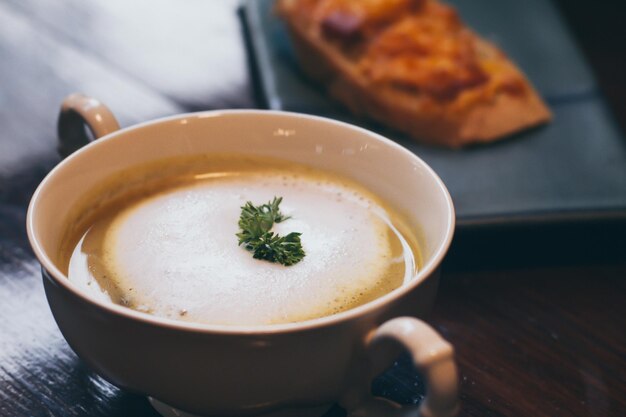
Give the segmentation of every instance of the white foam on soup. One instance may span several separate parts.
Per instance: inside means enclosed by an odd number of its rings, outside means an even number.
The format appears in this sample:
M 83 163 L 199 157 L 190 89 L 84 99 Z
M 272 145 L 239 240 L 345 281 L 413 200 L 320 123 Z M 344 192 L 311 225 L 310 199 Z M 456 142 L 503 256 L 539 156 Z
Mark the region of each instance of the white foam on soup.
M 106 233 L 103 245 L 104 260 L 115 277 L 115 285 L 134 309 L 169 318 L 216 324 L 248 325 L 290 322 L 326 315 L 342 310 L 360 295 L 381 285 L 381 279 L 392 264 L 403 263 L 408 278 L 415 270 L 412 253 L 399 233 L 406 255 L 393 257 L 389 234 L 391 224 L 386 211 L 367 194 L 338 182 L 300 176 L 239 174 L 225 178 L 200 180 L 188 186 L 172 189 L 140 201 L 117 214 Z M 252 258 L 252 254 L 237 244 L 238 221 L 242 206 L 249 200 L 256 205 L 269 202 L 276 196 L 283 196 L 280 211 L 293 217 L 275 225 L 272 230 L 281 235 L 299 231 L 306 255 L 301 262 L 289 267 Z M 70 260 L 69 278 L 105 298 L 107 289 L 100 288 L 85 267 L 88 260 L 79 243 Z

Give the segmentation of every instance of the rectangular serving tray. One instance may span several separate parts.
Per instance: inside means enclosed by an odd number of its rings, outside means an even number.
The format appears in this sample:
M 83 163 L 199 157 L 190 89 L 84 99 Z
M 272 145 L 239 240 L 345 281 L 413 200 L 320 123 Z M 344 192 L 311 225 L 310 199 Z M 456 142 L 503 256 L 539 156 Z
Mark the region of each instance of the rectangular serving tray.
M 626 220 L 626 142 L 611 115 L 590 70 L 558 12 L 551 2 L 543 0 L 518 1 L 514 0 L 460 0 L 450 1 L 459 11 L 463 19 L 477 32 L 500 46 L 523 70 L 547 102 L 554 114 L 554 119 L 550 124 L 524 132 L 491 144 L 453 150 L 420 145 L 401 134 L 368 121 L 355 118 L 302 75 L 297 66 L 285 27 L 274 13 L 272 0 L 248 0 L 243 2 L 243 15 L 247 28 L 262 95 L 268 108 L 315 114 L 346 121 L 377 131 L 411 150 L 427 162 L 441 177 L 451 192 L 457 212 L 458 227 L 465 228 L 480 226 L 556 222 L 579 222 L 589 220 Z

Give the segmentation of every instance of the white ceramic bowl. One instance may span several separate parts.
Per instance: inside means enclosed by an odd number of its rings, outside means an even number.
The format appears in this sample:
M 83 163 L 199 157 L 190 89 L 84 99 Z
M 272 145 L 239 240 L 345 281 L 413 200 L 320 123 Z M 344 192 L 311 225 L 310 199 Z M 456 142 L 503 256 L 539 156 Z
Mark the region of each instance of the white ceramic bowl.
M 423 414 L 442 417 L 453 415 L 456 408 L 456 374 L 451 347 L 417 317 L 423 317 L 433 305 L 438 279 L 438 268 L 450 244 L 454 228 L 453 203 L 442 181 L 420 158 L 390 140 L 362 128 L 319 117 L 273 111 L 235 110 L 184 114 L 148 122 L 120 130 L 110 112 L 95 100 L 76 95 L 66 101 L 59 126 L 66 145 L 81 136 L 83 118 L 99 139 L 72 154 L 49 173 L 34 194 L 28 212 L 28 233 L 34 252 L 42 264 L 46 295 L 55 318 L 70 347 L 95 371 L 118 386 L 141 393 L 178 408 L 203 415 L 246 415 L 296 407 L 306 407 L 338 402 L 351 410 L 373 410 L 367 399 L 371 373 L 390 363 L 397 350 L 372 346 L 388 346 L 382 341 L 392 339 L 407 347 L 428 382 L 428 398 L 422 403 Z M 418 237 L 424 263 L 417 276 L 403 286 L 367 304 L 339 314 L 297 323 L 260 326 L 220 326 L 179 322 L 142 313 L 109 302 L 96 300 L 69 281 L 55 262 L 70 210 L 95 184 L 122 169 L 168 157 L 223 152 L 273 157 L 305 164 L 354 179 L 373 191 L 405 216 Z

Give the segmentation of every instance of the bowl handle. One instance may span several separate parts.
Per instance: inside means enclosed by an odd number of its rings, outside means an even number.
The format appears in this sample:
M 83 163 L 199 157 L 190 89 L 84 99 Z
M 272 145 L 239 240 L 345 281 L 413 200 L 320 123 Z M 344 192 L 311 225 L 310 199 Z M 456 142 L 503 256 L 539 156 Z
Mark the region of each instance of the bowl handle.
M 424 378 L 426 387 L 426 395 L 419 406 L 403 406 L 382 398 L 373 397 L 368 394 L 353 396 L 352 406 L 348 403 L 343 404 L 348 410 L 348 417 L 453 417 L 459 412 L 458 395 L 458 377 L 452 345 L 446 341 L 431 327 L 421 320 L 411 317 L 400 317 L 388 321 L 375 330 L 371 332 L 366 341 L 366 346 L 371 358 L 371 362 L 374 368 L 381 368 L 384 355 L 376 352 L 377 347 L 386 341 L 394 341 L 405 347 L 411 356 L 414 365 Z M 361 388 L 360 393 L 369 392 L 369 381 L 366 392 Z
M 113 114 L 106 106 L 96 99 L 81 94 L 75 93 L 65 98 L 62 104 L 57 124 L 58 142 L 58 151 L 61 156 L 65 157 L 92 141 L 110 133 L 120 129 L 119 124 Z M 91 137 L 87 134 L 86 127 L 90 130 Z

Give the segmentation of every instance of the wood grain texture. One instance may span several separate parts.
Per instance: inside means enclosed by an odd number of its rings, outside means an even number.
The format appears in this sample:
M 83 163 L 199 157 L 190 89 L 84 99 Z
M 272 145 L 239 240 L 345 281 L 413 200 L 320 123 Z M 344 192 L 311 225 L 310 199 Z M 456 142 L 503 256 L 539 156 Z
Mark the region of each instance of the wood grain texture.
M 556 268 L 525 269 L 448 276 L 441 289 L 432 320 L 441 332 L 455 345 L 461 372 L 461 389 L 465 415 L 516 416 L 621 416 L 626 410 L 626 311 L 623 300 L 626 293 L 624 267 L 560 267 Z
M 121 416 L 158 417 L 143 397 L 121 391 L 90 371 L 68 347 L 52 318 L 43 292 L 39 267 L 28 246 L 24 227 L 26 206 L 38 183 L 57 162 L 55 128 L 58 106 L 65 95 L 78 90 L 96 96 L 109 105 L 123 126 L 165 115 L 205 108 L 254 106 L 252 86 L 233 0 L 185 2 L 185 7 L 174 1 L 139 2 L 59 0 L 55 2 L 6 0 L 0 4 L 0 417 L 26 417 Z M 526 258 L 537 232 L 509 229 L 491 232 L 490 236 L 470 234 L 457 239 L 475 252 L 456 253 L 445 265 L 441 288 L 430 322 L 455 345 L 461 376 L 462 416 L 547 416 L 620 417 L 626 414 L 626 289 L 623 240 L 602 240 L 607 226 L 599 224 L 592 235 L 572 233 L 566 224 L 550 232 L 539 257 Z M 373 392 L 403 403 L 419 403 L 424 393 L 423 383 L 403 354 L 391 369 L 373 381 Z M 549 247 L 572 247 L 574 239 L 590 239 L 598 255 L 590 265 L 583 251 L 565 251 L 555 258 Z M 486 254 L 480 240 L 500 241 L 501 251 Z M 610 52 L 594 51 L 600 65 L 611 65 Z M 500 258 L 513 248 L 518 254 L 514 262 L 503 263 Z M 325 417 L 343 417 L 344 411 L 335 406 Z M 623 74 L 626 68 L 610 69 L 603 74 Z M 602 85 L 612 86 L 611 77 L 601 80 Z M 617 113 L 623 123 L 626 112 Z
M 0 175 L 11 174 L 27 167 L 41 159 L 56 158 L 56 119 L 62 98 L 73 92 L 82 92 L 99 98 L 111 108 L 123 126 L 156 117 L 178 113 L 184 109 L 162 95 L 137 83 L 131 78 L 86 52 L 70 46 L 50 32 L 34 24 L 31 19 L 4 3 L 0 3 L 0 82 L 2 86 L 0 91 L 2 139 L 0 143 Z
M 246 60 L 241 31 L 235 11 L 239 0 L 221 0 L 217 1 L 187 0 L 183 6 L 177 0 L 142 0 L 129 2 L 122 0 L 87 2 L 79 0 L 70 0 L 50 2 L 39 0 L 8 0 L 14 10 L 28 17 L 32 25 L 40 30 L 52 33 L 66 43 L 82 51 L 133 79 L 136 84 L 151 88 L 192 110 L 233 107 L 254 107 L 249 95 Z

